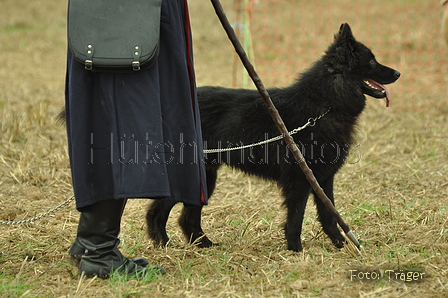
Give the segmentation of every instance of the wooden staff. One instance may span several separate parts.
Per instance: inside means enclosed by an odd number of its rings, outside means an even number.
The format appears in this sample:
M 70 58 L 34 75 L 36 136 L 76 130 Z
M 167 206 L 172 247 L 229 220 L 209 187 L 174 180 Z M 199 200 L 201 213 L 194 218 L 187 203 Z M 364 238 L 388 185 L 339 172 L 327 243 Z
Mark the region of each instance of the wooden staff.
M 288 147 L 292 153 L 313 189 L 339 224 L 347 236 L 357 248 L 361 251 L 362 248 L 357 239 L 349 227 L 344 221 L 317 181 L 312 171 L 308 166 L 302 154 L 293 139 L 289 134 L 285 125 L 278 111 L 271 100 L 270 96 L 260 78 L 248 58 L 246 53 L 238 39 L 235 32 L 230 24 L 222 6 L 219 0 L 211 0 L 212 4 L 221 23 L 228 36 L 241 60 L 248 73 L 265 102 L 266 105 L 276 125 L 283 137 Z

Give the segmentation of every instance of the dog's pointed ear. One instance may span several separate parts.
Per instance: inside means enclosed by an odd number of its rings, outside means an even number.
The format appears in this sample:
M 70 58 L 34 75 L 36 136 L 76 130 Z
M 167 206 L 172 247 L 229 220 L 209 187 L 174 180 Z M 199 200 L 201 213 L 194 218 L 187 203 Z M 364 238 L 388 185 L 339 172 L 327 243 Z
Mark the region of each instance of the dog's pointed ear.
M 349 24 L 345 23 L 344 23 L 340 25 L 339 31 L 335 36 L 335 42 L 336 42 L 344 40 L 345 41 L 349 41 L 354 40 L 354 38 L 350 27 Z
M 339 31 L 341 35 L 344 35 L 348 37 L 353 37 L 353 35 L 350 27 L 348 23 L 345 23 L 341 24 Z
M 334 35 L 334 42 L 329 48 L 326 53 L 331 54 L 332 60 L 328 62 L 328 71 L 331 73 L 340 73 L 344 69 L 351 66 L 355 62 L 353 50 L 356 45 L 356 41 L 353 35 L 350 27 L 347 23 L 343 23 L 340 27 L 338 32 Z

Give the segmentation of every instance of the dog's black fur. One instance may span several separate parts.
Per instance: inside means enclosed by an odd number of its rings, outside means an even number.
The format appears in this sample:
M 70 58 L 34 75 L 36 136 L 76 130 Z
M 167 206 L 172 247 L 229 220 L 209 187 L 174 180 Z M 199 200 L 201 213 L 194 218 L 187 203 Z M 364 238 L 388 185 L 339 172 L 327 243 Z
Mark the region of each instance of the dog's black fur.
M 289 130 L 302 126 L 311 118 L 326 114 L 313 125 L 297 133 L 293 137 L 320 185 L 334 204 L 333 187 L 334 176 L 343 165 L 348 155 L 349 146 L 353 141 L 354 130 L 358 117 L 366 105 L 366 95 L 378 98 L 390 97 L 387 90 L 382 84 L 394 83 L 400 76 L 399 72 L 378 63 L 369 48 L 355 40 L 348 24 L 342 24 L 334 40 L 323 57 L 308 70 L 290 87 L 268 89 L 270 96 Z M 222 164 L 226 164 L 250 174 L 266 179 L 276 181 L 282 190 L 287 211 L 287 218 L 284 226 L 288 249 L 294 251 L 302 251 L 301 234 L 303 217 L 308 196 L 313 193 L 319 219 L 325 232 L 337 247 L 342 247 L 345 240 L 337 227 L 336 221 L 316 195 L 295 160 L 282 141 L 277 141 L 268 145 L 257 146 L 249 149 L 221 153 L 205 154 L 208 195 L 212 195 L 216 185 L 217 171 Z M 262 99 L 256 90 L 232 89 L 217 87 L 198 87 L 198 94 L 204 143 L 206 148 L 225 148 L 254 143 L 279 135 L 278 131 Z M 163 200 L 155 200 L 151 204 L 147 213 L 148 234 L 156 245 L 165 245 L 169 240 L 165 228 L 169 213 L 174 204 Z M 206 248 L 214 244 L 204 235 L 201 226 L 201 214 L 202 206 L 184 206 L 179 222 L 184 234 L 190 242 Z

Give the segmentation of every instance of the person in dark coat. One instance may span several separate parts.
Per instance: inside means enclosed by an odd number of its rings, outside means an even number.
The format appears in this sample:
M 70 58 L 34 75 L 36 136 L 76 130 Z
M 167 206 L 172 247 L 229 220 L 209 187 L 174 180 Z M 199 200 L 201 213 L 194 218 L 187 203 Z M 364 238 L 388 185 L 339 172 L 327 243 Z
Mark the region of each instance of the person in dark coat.
M 198 104 L 196 94 L 187 0 L 162 0 L 159 54 L 156 63 L 147 70 L 130 73 L 89 72 L 77 63 L 69 51 L 66 80 L 66 117 L 69 153 L 76 207 L 81 212 L 76 238 L 69 250 L 69 254 L 79 267 L 80 271 L 89 276 L 96 275 L 107 278 L 112 271 L 118 270 L 132 276 L 146 273 L 149 261 L 144 258 L 126 259 L 118 249 L 121 217 L 128 198 L 145 198 L 171 200 L 190 205 L 206 204 L 207 200 Z

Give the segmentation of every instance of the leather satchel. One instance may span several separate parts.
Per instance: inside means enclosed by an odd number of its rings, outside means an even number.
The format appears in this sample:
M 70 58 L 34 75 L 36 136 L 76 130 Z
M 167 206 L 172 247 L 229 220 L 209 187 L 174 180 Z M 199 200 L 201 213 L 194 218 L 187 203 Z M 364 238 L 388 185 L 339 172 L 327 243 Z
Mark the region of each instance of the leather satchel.
M 86 70 L 108 72 L 135 72 L 149 68 L 157 59 L 159 48 L 160 18 L 162 0 L 70 0 L 68 11 L 68 42 L 69 48 L 76 61 L 83 65 Z

